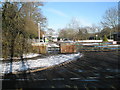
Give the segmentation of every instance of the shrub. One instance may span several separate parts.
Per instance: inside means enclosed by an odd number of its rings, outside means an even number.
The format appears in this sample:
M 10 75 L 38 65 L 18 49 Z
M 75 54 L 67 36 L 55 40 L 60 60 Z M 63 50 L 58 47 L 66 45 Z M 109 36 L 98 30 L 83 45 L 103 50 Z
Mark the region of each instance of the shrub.
M 106 35 L 104 35 L 103 40 L 103 42 L 108 42 L 108 39 Z

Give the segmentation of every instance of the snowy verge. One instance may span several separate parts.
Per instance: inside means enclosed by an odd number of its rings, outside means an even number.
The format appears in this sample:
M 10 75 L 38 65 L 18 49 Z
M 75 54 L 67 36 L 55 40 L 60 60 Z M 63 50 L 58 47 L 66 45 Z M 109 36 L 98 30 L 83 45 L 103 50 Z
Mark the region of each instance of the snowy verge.
M 83 55 L 79 53 L 75 54 L 62 54 L 53 56 L 49 56 L 45 58 L 35 59 L 37 60 L 31 60 L 33 59 L 28 60 L 21 62 L 23 61 L 13 62 L 12 68 L 12 72 L 16 73 L 22 71 L 29 70 L 30 69 L 43 68 L 52 66 L 60 64 L 67 61 L 76 60 L 76 59 L 81 57 Z M 10 63 L 3 63 L 2 66 L 2 73 L 5 74 L 10 73 Z
M 41 54 L 32 53 L 28 53 L 30 54 L 23 54 L 23 58 L 31 58 L 39 56 Z
M 23 54 L 23 58 L 33 58 L 39 56 L 41 54 L 33 53 L 29 53 L 27 54 Z M 13 57 L 13 59 L 22 59 L 19 57 Z M 4 58 L 0 58 L 0 60 L 4 60 Z M 9 59 L 11 58 L 6 58 Z

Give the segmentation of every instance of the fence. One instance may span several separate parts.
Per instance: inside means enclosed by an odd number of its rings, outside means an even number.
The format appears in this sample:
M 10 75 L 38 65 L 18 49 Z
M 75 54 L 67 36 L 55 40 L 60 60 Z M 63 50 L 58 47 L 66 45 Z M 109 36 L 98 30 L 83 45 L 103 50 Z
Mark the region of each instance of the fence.
M 49 43 L 36 43 L 32 44 L 33 46 L 33 51 L 35 51 L 37 53 L 41 54 L 54 53 L 60 53 L 60 49 L 59 45 L 53 44 L 49 44 L 51 43 L 47 44 Z
M 101 44 L 95 45 L 87 45 L 77 44 L 76 47 L 77 51 L 107 51 L 120 50 L 120 45 L 110 45 L 102 43 Z
M 33 51 L 40 54 L 46 54 L 47 53 L 47 49 L 45 45 L 40 45 L 42 46 L 33 46 Z
M 61 53 L 75 53 L 76 52 L 76 48 L 75 44 L 71 43 L 63 43 L 60 45 L 60 49 Z
M 51 43 L 47 44 L 41 44 L 37 43 L 33 45 L 33 50 L 34 50 L 38 53 L 42 54 L 53 53 L 53 54 L 58 53 L 74 53 L 82 51 L 107 51 L 120 50 L 120 45 L 115 45 L 117 44 L 114 45 L 109 42 L 110 43 L 82 43 L 79 42 L 75 43 L 60 43 L 60 45 L 54 44 L 49 44 Z
M 47 50 L 48 53 L 60 53 L 60 47 L 48 47 Z

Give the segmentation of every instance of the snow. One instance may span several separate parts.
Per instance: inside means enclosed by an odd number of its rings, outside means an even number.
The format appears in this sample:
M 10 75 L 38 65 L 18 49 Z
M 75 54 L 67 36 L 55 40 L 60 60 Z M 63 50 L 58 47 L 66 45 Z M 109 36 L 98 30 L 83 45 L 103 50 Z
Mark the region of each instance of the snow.
M 59 45 L 55 44 L 48 44 L 47 47 L 59 47 Z
M 78 42 L 102 42 L 104 40 L 81 40 L 79 41 L 75 41 Z M 114 40 L 108 39 L 109 43 L 111 41 L 112 42 Z
M 61 41 L 59 42 L 70 43 L 77 43 L 75 42 L 84 43 L 96 43 L 103 42 L 103 40 L 81 40 L 77 41 Z M 114 42 L 115 43 L 112 39 L 108 39 L 109 42 Z
M 3 60 L 5 58 L 0 58 L 0 60 Z
M 33 46 L 42 46 L 48 44 L 47 42 L 40 42 L 36 43 L 32 43 Z
M 110 46 L 119 47 L 120 45 L 107 45 Z
M 49 44 L 45 42 L 41 42 L 39 43 L 32 43 L 33 46 L 41 46 L 54 47 L 58 47 L 60 46 L 54 43 L 51 44 L 50 42 Z
M 27 54 L 23 54 L 23 58 L 31 58 L 39 56 L 41 54 L 33 53 L 29 53 Z M 13 57 L 13 59 L 22 59 L 19 57 Z M 4 60 L 4 58 L 0 58 L 0 60 Z M 8 58 L 6 59 L 11 59 L 9 58 Z
M 120 45 L 103 45 L 101 46 L 94 46 L 97 47 L 120 47 Z
M 39 56 L 41 54 L 32 53 L 28 53 L 30 54 L 23 54 L 23 58 L 31 58 Z
M 16 72 L 15 73 L 19 71 L 22 71 L 30 69 L 34 69 L 43 67 L 47 67 L 57 65 L 64 62 L 73 60 L 77 60 L 76 59 L 81 57 L 83 55 L 79 53 L 75 54 L 63 54 L 57 55 L 49 56 L 45 58 L 42 58 L 34 60 L 30 59 L 31 60 L 26 60 L 22 62 L 23 61 L 13 62 L 12 68 L 13 68 L 12 72 Z M 2 70 L 3 75 L 5 73 L 10 73 L 10 63 L 3 63 L 2 66 L 3 69 Z
M 99 43 L 84 43 L 86 44 L 81 44 L 84 45 L 99 45 Z

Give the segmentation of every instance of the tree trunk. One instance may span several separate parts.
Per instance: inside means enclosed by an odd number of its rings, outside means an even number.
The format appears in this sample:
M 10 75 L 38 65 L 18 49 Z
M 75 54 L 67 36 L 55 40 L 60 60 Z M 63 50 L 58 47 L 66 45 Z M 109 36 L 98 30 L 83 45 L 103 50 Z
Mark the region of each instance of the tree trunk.
M 10 54 L 11 54 L 10 57 L 10 74 L 12 74 L 12 67 L 14 54 L 14 41 L 16 40 L 12 40 L 11 43 Z

